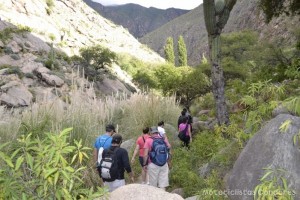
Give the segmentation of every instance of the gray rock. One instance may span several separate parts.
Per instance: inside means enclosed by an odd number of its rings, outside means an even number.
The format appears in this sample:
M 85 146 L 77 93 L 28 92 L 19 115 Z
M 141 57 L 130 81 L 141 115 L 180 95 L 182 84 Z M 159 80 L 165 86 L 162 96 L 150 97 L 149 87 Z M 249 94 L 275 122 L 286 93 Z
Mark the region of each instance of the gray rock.
M 27 88 L 22 85 L 13 85 L 9 87 L 6 85 L 3 86 L 1 88 L 2 91 L 4 87 L 6 91 L 6 93 L 1 93 L 0 100 L 1 104 L 8 105 L 6 106 L 13 107 L 21 107 L 30 105 L 31 102 L 33 97 L 31 93 L 27 90 Z
M 299 133 L 300 125 L 300 118 L 295 116 L 285 114 L 281 114 L 270 121 L 251 139 L 243 150 L 236 162 L 227 180 L 227 187 L 229 190 L 244 191 L 253 191 L 256 186 L 260 183 L 259 179 L 266 173 L 262 168 L 269 167 L 276 169 L 281 168 L 287 171 L 286 177 L 288 183 L 288 187 L 296 192 L 294 199 L 300 199 L 300 152 L 298 148 L 293 145 L 293 136 Z M 254 196 L 246 195 L 237 195 L 235 196 L 230 196 L 230 199 L 235 200 L 252 200 Z M 281 133 L 279 127 L 287 120 L 291 120 L 289 127 L 285 133 Z
M 198 200 L 199 198 L 199 196 L 191 196 L 193 197 L 189 197 L 184 200 Z
M 272 116 L 275 117 L 279 115 L 280 114 L 291 114 L 288 110 L 287 108 L 282 105 L 279 106 L 272 111 Z
M 159 188 L 143 184 L 128 184 L 117 189 L 111 193 L 110 194 L 109 199 L 112 200 L 116 200 L 120 199 L 125 200 L 183 200 L 183 199 L 180 195 L 176 194 L 172 194 L 165 191 Z
M 135 147 L 135 143 L 134 139 L 132 139 L 124 141 L 121 145 L 121 147 L 127 150 L 127 152 L 130 152 L 132 148 L 133 149 Z
M 64 80 L 63 80 L 57 76 L 55 75 L 51 75 L 46 73 L 42 73 L 41 76 L 42 76 L 42 80 L 46 82 L 48 85 L 53 86 L 60 87 L 64 84 Z
M 11 49 L 12 53 L 16 53 L 15 54 L 19 53 L 22 49 L 18 44 L 17 42 L 13 40 L 14 41 L 11 41 L 8 45 L 7 43 L 7 47 Z
M 183 197 L 184 195 L 184 193 L 183 188 L 178 188 L 174 189 L 171 193 L 177 194 Z

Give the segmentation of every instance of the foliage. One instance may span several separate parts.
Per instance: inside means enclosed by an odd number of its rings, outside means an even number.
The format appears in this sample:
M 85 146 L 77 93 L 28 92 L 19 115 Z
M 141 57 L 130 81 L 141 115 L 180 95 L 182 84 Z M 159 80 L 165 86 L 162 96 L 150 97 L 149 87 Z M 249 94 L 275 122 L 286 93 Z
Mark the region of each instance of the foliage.
M 156 88 L 157 86 L 157 82 L 154 77 L 153 72 L 153 71 L 148 70 L 144 69 L 146 70 L 139 70 L 133 77 L 133 81 L 137 83 L 140 87 L 147 88 Z
M 281 15 L 281 14 L 292 15 L 299 15 L 300 13 L 300 4 L 298 0 L 285 1 L 283 0 L 260 0 L 260 5 L 261 9 L 264 11 L 266 17 L 266 21 L 269 22 L 270 22 L 273 17 L 277 17 Z
M 203 74 L 200 68 L 195 69 L 190 67 L 181 67 L 175 68 L 171 65 L 165 65 L 156 69 L 155 74 L 157 78 L 159 83 L 158 85 L 165 95 L 176 94 L 177 99 L 180 100 L 181 104 L 185 105 L 186 107 L 190 106 L 192 101 L 198 97 L 208 92 L 209 90 L 210 82 L 207 76 Z
M 297 97 L 291 97 L 286 99 L 283 104 L 284 104 L 285 107 L 290 111 L 298 115 L 299 117 L 300 115 L 300 98 L 299 96 Z
M 99 45 L 97 45 L 95 46 L 83 48 L 80 49 L 80 53 L 82 64 L 86 67 L 91 67 L 95 69 L 96 70 L 103 68 L 104 68 L 105 65 L 110 65 L 114 62 L 116 61 L 116 54 L 108 49 L 109 48 L 105 48 Z
M 261 183 L 255 187 L 254 194 L 254 199 L 257 200 L 267 200 L 272 199 L 270 200 L 280 199 L 293 200 L 293 195 L 294 195 L 293 191 L 288 188 L 287 179 L 286 181 L 285 175 L 286 171 L 282 169 L 263 168 L 266 171 L 264 175 L 260 178 Z
M 20 26 L 16 27 L 7 27 L 0 31 L 0 41 L 5 42 L 11 39 L 12 38 L 12 34 L 14 34 L 12 33 L 21 34 L 25 32 L 30 32 L 33 30 L 30 27 L 26 26 Z
M 93 189 L 81 189 L 82 179 L 82 170 L 86 168 L 83 164 L 88 157 L 87 152 L 89 148 L 82 146 L 82 141 L 75 141 L 74 147 L 67 142 L 71 128 L 67 128 L 58 134 L 46 133 L 44 139 L 38 137 L 34 138 L 32 134 L 24 135 L 16 141 L 12 141 L 1 146 L 0 150 L 2 150 L 6 146 L 15 146 L 10 154 L 0 151 L 3 169 L 1 172 L 0 186 L 1 184 L 0 195 L 1 196 L 6 199 L 18 199 L 20 196 L 23 199 L 85 199 L 93 198 L 104 195 L 104 190 L 100 190 L 96 193 L 93 193 Z
M 187 66 L 187 51 L 183 36 L 181 35 L 180 34 L 178 41 L 178 65 L 181 66 Z
M 175 65 L 175 61 L 174 48 L 173 39 L 172 37 L 168 37 L 166 43 L 166 45 L 164 47 L 165 59 L 171 64 Z

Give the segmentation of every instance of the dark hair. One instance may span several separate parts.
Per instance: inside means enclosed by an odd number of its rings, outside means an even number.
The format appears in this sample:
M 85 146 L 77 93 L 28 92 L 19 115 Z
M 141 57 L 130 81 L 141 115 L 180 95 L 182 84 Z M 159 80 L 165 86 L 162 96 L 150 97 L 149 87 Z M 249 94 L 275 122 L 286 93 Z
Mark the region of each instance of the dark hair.
M 106 127 L 106 132 L 111 132 L 111 131 L 115 132 L 115 128 L 114 125 L 110 124 L 109 123 Z
M 164 121 L 160 121 L 159 123 L 158 121 L 158 126 L 160 126 L 164 125 Z
M 149 132 L 149 127 L 145 127 L 143 130 L 143 134 L 148 134 Z
M 188 121 L 188 117 L 184 116 L 182 119 L 182 123 L 187 123 Z
M 183 110 L 181 113 L 182 116 L 186 115 L 186 111 Z
M 112 143 L 116 144 L 120 144 L 122 141 L 122 136 L 119 134 L 114 134 L 112 137 Z

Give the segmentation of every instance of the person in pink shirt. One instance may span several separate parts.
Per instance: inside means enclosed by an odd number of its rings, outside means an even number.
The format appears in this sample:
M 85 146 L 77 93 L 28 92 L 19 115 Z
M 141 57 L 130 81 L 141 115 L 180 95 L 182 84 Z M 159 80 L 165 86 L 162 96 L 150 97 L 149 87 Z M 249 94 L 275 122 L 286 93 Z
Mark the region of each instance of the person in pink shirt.
M 136 142 L 136 147 L 133 154 L 131 161 L 132 165 L 134 163 L 135 159 L 136 156 L 139 151 L 139 161 L 142 167 L 143 167 L 143 163 L 144 149 L 144 145 L 146 140 L 150 137 L 149 134 L 149 127 L 147 127 L 143 129 L 143 134 L 140 136 L 138 138 Z M 149 184 L 149 181 L 147 181 L 147 170 L 146 172 L 143 168 L 142 173 L 142 184 L 146 184 L 145 183 Z
M 188 122 L 188 117 L 184 117 L 182 120 L 182 123 L 180 123 L 178 131 L 180 132 L 181 131 L 186 130 L 185 137 L 183 141 L 182 139 L 183 143 L 183 146 L 187 147 L 188 149 L 189 147 L 190 142 L 192 142 L 191 127 L 191 126 Z
M 166 187 L 169 186 L 169 169 L 168 165 L 169 153 L 171 146 L 167 138 L 162 138 L 159 134 L 159 132 L 157 126 L 155 126 L 150 128 L 150 131 L 151 137 L 147 138 L 147 139 L 144 146 L 144 159 L 143 166 L 144 170 L 148 172 L 150 185 L 161 188 L 165 190 Z

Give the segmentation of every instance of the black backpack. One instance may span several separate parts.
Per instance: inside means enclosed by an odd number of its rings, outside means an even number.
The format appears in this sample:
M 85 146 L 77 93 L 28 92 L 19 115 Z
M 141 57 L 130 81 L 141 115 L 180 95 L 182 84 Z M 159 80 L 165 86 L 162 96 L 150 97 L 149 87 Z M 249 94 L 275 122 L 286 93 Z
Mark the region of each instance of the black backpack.
M 165 165 L 168 159 L 168 148 L 163 138 L 156 138 L 152 137 L 153 141 L 152 146 L 152 148 L 149 154 L 152 163 L 153 163 L 158 166 L 162 166 Z
M 104 150 L 103 155 L 103 157 L 98 168 L 97 167 L 100 176 L 104 181 L 111 182 L 115 180 L 119 177 L 118 162 L 116 153 L 119 148 L 117 146 L 114 150 L 110 149 Z

